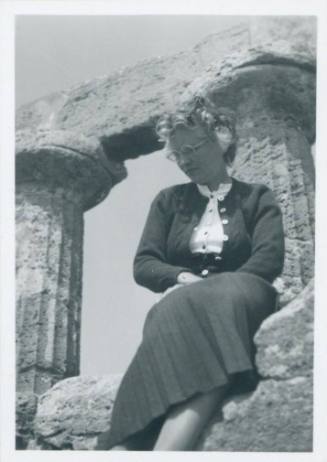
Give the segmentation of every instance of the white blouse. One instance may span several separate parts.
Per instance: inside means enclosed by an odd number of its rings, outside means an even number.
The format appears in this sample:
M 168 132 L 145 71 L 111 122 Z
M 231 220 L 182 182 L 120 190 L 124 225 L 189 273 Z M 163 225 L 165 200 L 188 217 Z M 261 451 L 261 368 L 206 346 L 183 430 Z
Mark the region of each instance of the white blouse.
M 203 195 L 209 198 L 208 203 L 198 225 L 194 229 L 190 241 L 190 249 L 192 253 L 211 253 L 220 254 L 222 250 L 223 244 L 228 238 L 224 233 L 223 224 L 226 224 L 227 220 L 225 219 L 221 219 L 216 201 L 223 201 L 225 197 L 232 187 L 232 183 L 221 183 L 216 191 L 210 191 L 208 187 L 204 185 L 197 185 L 199 192 Z

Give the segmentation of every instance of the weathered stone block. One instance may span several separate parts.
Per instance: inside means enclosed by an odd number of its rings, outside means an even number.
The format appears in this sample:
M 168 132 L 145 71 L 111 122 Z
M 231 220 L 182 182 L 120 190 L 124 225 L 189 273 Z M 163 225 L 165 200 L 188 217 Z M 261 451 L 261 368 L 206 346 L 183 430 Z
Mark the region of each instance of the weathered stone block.
M 37 409 L 37 396 L 32 393 L 17 393 L 16 396 L 16 449 L 25 449 L 27 446 L 29 441 L 34 438 L 34 419 Z
M 113 186 L 126 177 L 127 173 L 123 164 L 107 157 L 102 146 L 101 140 L 93 136 L 85 136 L 80 129 L 71 130 L 49 129 L 40 128 L 36 129 L 24 128 L 16 133 L 16 184 L 29 182 L 40 183 L 54 188 L 75 191 L 75 202 L 79 195 L 85 210 L 94 206 L 105 198 Z
M 312 381 L 310 377 L 293 377 L 292 379 L 279 381 L 275 380 L 265 380 L 261 382 L 255 392 L 250 396 L 233 398 L 226 403 L 223 409 L 223 418 L 218 421 L 214 420 L 207 428 L 198 445 L 198 450 L 207 451 L 236 451 L 291 452 L 303 452 L 312 451 Z
M 293 377 L 311 375 L 313 368 L 313 315 L 314 303 L 313 280 L 300 295 L 288 305 L 275 314 L 271 316 L 264 321 L 255 337 L 255 342 L 257 346 L 257 352 L 256 361 L 259 372 L 262 376 L 278 379 L 287 379 Z
M 113 375 L 101 377 L 79 377 L 66 379 L 59 382 L 47 392 L 40 397 L 37 415 L 35 421 L 35 434 L 40 448 L 50 447 L 60 449 L 94 449 L 97 443 L 97 436 L 108 430 L 110 422 L 110 416 L 115 396 L 121 377 Z

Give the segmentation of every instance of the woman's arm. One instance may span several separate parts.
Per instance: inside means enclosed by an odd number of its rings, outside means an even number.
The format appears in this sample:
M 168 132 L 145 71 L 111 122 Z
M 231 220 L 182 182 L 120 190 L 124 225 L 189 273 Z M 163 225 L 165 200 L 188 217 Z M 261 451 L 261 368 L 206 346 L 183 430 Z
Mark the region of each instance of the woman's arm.
M 272 192 L 269 188 L 262 186 L 259 190 L 255 208 L 251 218 L 252 249 L 251 256 L 237 271 L 253 273 L 271 282 L 282 273 L 284 262 L 284 234 L 281 210 L 276 201 Z
M 191 271 L 187 268 L 175 266 L 167 262 L 166 255 L 166 245 L 173 212 L 170 201 L 169 193 L 163 189 L 156 197 L 152 203 L 150 209 L 136 254 L 133 267 L 135 281 L 142 286 L 146 287 L 154 292 L 163 292 L 169 287 L 177 284 L 177 277 L 182 271 Z

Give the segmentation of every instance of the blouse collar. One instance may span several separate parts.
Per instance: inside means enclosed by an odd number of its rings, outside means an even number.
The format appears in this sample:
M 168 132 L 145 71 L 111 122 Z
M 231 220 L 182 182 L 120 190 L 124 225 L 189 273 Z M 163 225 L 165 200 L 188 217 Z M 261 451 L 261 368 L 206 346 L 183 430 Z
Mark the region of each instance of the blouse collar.
M 221 183 L 218 188 L 217 190 L 212 191 L 205 185 L 196 184 L 197 187 L 200 193 L 204 196 L 210 198 L 215 198 L 220 200 L 226 196 L 231 189 L 233 184 L 232 182 L 228 183 Z

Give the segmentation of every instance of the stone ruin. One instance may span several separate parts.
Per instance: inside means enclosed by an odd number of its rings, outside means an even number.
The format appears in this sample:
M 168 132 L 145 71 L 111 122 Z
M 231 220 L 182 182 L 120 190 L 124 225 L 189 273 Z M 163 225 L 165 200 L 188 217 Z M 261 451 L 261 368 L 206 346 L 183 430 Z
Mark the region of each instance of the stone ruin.
M 17 408 L 16 431 L 18 449 L 95 449 L 99 435 L 110 428 L 110 413 L 121 376 L 79 377 L 80 332 L 83 241 L 83 212 L 95 206 L 107 196 L 114 185 L 127 177 L 124 160 L 150 154 L 161 148 L 154 131 L 154 123 L 164 111 L 173 110 L 178 102 L 198 93 L 209 95 L 218 106 L 230 109 L 236 114 L 239 145 L 233 175 L 242 180 L 266 183 L 273 189 L 283 211 L 286 237 L 286 256 L 284 272 L 276 282 L 282 309 L 267 319 L 256 334 L 257 355 L 256 360 L 261 379 L 255 392 L 229 397 L 205 430 L 197 446 L 198 451 L 312 451 L 312 433 L 313 311 L 315 171 L 311 148 L 315 140 L 315 36 L 316 22 L 314 17 L 250 17 L 231 29 L 211 35 L 190 50 L 166 57 L 157 57 L 38 100 L 17 110 L 16 168 L 17 308 Z

